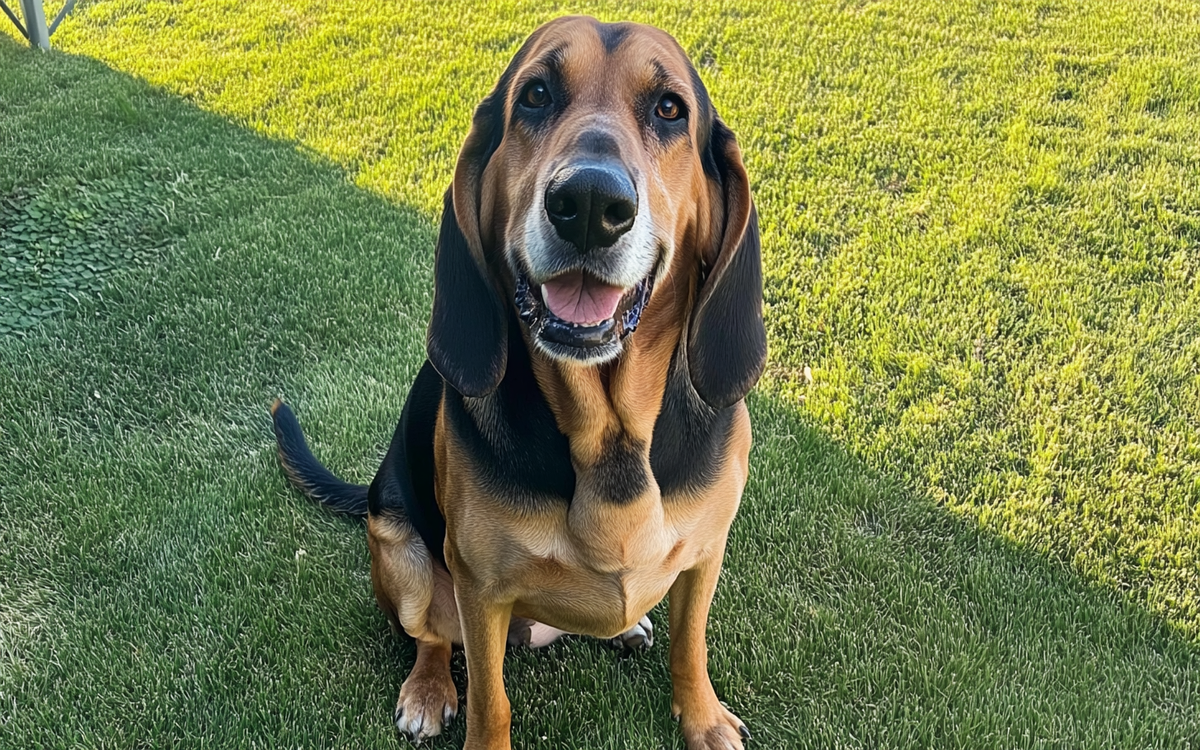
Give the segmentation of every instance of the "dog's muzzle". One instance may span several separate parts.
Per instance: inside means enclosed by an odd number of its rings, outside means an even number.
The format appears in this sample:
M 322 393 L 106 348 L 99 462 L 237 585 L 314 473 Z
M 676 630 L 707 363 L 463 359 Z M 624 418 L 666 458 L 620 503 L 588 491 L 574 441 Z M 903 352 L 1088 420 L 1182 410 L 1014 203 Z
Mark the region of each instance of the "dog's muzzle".
M 516 282 L 515 302 L 519 315 L 540 348 L 561 359 L 594 363 L 612 358 L 621 351 L 621 341 L 635 330 L 652 290 L 655 249 L 652 235 L 646 236 L 648 217 L 639 218 L 639 194 L 631 176 L 621 161 L 601 151 L 616 149 L 610 138 L 594 133 L 583 138 L 593 154 L 560 167 L 549 179 L 541 199 L 546 229 L 525 263 L 514 263 Z M 634 274 L 647 272 L 639 281 Z

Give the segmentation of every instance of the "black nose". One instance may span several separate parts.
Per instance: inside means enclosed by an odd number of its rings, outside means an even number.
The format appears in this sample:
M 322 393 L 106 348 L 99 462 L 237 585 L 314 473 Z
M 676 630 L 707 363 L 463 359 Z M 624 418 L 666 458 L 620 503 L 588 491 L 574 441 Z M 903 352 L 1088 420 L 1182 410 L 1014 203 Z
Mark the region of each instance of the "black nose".
M 609 247 L 632 227 L 638 210 L 638 200 L 636 191 L 625 169 L 592 162 L 591 164 L 565 166 L 552 179 L 546 190 L 544 201 L 547 216 L 561 238 L 573 244 L 580 253 L 586 253 L 596 248 Z

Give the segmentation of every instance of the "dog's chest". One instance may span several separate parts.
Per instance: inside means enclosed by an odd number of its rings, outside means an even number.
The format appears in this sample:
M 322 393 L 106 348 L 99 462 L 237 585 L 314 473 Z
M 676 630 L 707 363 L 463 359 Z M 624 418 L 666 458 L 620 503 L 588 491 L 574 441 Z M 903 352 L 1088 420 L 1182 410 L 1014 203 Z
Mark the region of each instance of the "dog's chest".
M 648 451 L 645 442 L 612 442 L 599 461 L 583 467 L 572 460 L 571 443 L 560 430 L 532 375 L 514 362 L 511 353 L 509 372 L 500 388 L 488 398 L 467 400 L 447 392 L 444 416 L 467 472 L 446 473 L 444 490 L 456 501 L 442 503 L 458 558 L 500 597 L 515 600 L 515 613 L 566 630 L 603 636 L 622 633 L 664 597 L 677 576 L 723 544 L 744 483 L 744 455 L 731 471 L 731 439 L 745 420 L 743 405 L 714 411 L 697 398 L 684 367 L 672 366 Z
M 614 479 L 584 471 L 577 472 L 574 495 L 570 503 L 548 503 L 534 509 L 518 510 L 493 500 L 449 509 L 449 525 L 459 560 L 500 599 L 512 599 L 515 613 L 564 630 L 605 637 L 624 632 L 665 596 L 679 574 L 722 547 L 741 492 L 741 472 L 718 471 L 714 480 L 702 491 L 662 497 L 655 482 L 648 482 L 641 491 L 617 504 L 606 495 Z
M 624 632 L 664 597 L 680 572 L 695 565 L 714 545 L 720 543 L 729 524 L 720 518 L 716 524 L 705 523 L 713 511 L 695 504 L 684 505 L 656 503 L 660 513 L 646 512 L 645 508 L 627 508 L 628 517 L 607 513 L 608 530 L 595 528 L 585 512 L 586 502 L 574 503 L 570 512 L 542 518 L 512 538 L 497 584 L 508 583 L 518 614 L 565 630 L 605 637 Z

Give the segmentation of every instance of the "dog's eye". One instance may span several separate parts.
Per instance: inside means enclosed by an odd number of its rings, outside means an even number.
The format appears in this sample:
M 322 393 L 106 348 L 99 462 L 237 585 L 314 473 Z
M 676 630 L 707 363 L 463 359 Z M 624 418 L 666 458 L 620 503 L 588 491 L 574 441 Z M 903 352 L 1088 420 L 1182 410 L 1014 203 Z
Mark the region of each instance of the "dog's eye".
M 539 80 L 531 82 L 525 86 L 519 98 L 519 102 L 526 107 L 535 108 L 541 108 L 551 104 L 551 99 L 549 91 L 545 83 Z
M 674 120 L 678 119 L 682 116 L 684 111 L 682 103 L 675 95 L 665 95 L 659 101 L 655 111 L 656 115 L 662 119 L 667 120 Z

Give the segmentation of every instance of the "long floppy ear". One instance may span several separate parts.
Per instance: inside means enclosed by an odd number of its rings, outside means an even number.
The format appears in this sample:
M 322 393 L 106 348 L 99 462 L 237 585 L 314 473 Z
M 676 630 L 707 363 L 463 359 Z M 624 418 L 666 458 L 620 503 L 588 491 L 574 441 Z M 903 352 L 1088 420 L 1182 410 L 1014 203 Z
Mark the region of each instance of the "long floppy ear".
M 476 109 L 471 130 L 459 155 L 453 183 L 446 193 L 436 254 L 433 310 L 427 334 L 427 353 L 431 363 L 444 380 L 464 396 L 477 397 L 486 395 L 498 386 L 504 375 L 507 363 L 507 317 L 500 293 L 487 270 L 479 224 L 482 177 L 484 169 L 499 143 L 503 125 L 498 110 L 503 110 L 504 78 L 500 84 Z
M 709 272 L 702 277 L 689 327 L 688 354 L 689 373 L 693 386 L 704 401 L 714 408 L 725 408 L 744 398 L 760 377 L 766 362 L 766 335 L 762 315 L 762 278 L 760 242 L 757 214 L 751 198 L 749 182 L 734 135 L 717 116 L 713 116 L 711 133 L 705 156 L 706 170 L 719 188 L 724 207 L 724 225 L 715 259 Z

